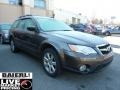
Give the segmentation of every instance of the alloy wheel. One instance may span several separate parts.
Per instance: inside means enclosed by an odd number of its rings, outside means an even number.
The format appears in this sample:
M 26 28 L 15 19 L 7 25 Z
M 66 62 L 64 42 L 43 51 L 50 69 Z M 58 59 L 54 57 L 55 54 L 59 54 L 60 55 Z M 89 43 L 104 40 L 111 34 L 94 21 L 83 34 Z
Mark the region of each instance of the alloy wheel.
M 56 72 L 56 62 L 55 58 L 53 54 L 49 52 L 48 52 L 44 54 L 43 63 L 45 68 L 48 73 L 52 73 L 51 74 Z

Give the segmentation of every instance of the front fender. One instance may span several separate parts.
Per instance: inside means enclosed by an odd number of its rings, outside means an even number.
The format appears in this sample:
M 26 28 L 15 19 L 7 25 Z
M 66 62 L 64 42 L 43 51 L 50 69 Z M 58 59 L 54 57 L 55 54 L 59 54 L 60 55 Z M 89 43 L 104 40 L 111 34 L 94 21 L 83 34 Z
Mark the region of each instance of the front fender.
M 63 43 L 60 44 L 55 41 L 56 42 L 46 40 L 42 42 L 39 48 L 42 54 L 43 51 L 41 51 L 42 49 L 46 44 L 52 46 L 57 52 L 60 58 L 61 62 L 61 64 L 65 63 L 64 60 L 64 49 L 63 49 L 61 44 Z

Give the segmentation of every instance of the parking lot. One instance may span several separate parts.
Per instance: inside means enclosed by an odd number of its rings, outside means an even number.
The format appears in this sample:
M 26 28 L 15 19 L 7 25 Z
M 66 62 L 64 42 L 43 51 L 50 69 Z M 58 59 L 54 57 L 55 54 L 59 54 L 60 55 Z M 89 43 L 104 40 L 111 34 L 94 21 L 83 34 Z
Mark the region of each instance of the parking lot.
M 64 70 L 60 77 L 54 78 L 52 78 L 46 75 L 43 70 L 39 60 L 34 58 L 27 54 L 23 52 L 19 52 L 15 54 L 11 53 L 9 46 L 10 45 L 4 44 L 5 45 L 0 45 L 0 72 L 32 72 L 33 74 L 33 90 L 70 90 L 120 90 L 120 79 L 119 81 L 120 75 L 120 35 L 115 35 L 111 36 L 105 37 L 103 38 L 105 39 L 112 45 L 114 53 L 114 61 L 107 67 L 103 70 L 99 72 L 87 75 L 82 75 L 72 72 L 68 72 L 70 71 Z

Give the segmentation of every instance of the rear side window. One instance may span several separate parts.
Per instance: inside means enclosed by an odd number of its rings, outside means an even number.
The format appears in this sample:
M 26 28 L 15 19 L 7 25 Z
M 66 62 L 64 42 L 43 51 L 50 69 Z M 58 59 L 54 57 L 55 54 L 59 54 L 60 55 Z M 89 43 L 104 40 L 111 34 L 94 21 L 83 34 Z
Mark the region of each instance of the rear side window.
M 35 27 L 35 25 L 33 21 L 31 20 L 33 19 L 21 19 L 23 20 L 19 20 L 15 21 L 15 22 L 12 27 L 14 30 L 16 28 L 18 30 L 23 30 L 21 31 L 25 30 L 23 31 L 27 30 L 27 27 Z

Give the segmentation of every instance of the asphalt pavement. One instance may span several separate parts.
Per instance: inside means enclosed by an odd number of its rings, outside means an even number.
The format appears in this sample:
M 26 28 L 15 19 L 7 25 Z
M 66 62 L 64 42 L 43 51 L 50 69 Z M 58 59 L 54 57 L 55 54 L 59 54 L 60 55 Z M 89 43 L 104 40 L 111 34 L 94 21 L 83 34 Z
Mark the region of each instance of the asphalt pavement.
M 108 37 L 104 37 L 107 41 L 111 43 L 114 51 L 114 59 L 112 63 L 108 66 L 102 70 L 96 73 L 94 73 L 87 75 L 81 75 L 77 73 L 73 72 L 72 72 L 65 70 L 63 72 L 60 76 L 56 78 L 52 78 L 46 75 L 39 60 L 21 51 L 15 54 L 10 51 L 9 45 L 5 44 L 4 45 L 0 45 L 0 72 L 32 72 L 33 74 L 33 90 L 120 90 L 120 36 L 110 36 Z

